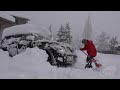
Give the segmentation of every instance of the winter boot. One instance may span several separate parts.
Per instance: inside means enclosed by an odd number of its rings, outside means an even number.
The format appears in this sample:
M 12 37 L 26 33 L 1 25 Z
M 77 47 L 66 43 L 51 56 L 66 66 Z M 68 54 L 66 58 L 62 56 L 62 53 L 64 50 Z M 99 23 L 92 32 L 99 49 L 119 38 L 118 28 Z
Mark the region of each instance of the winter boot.
M 92 65 L 88 63 L 89 64 L 86 64 L 85 68 L 92 68 Z
M 89 68 L 89 64 L 86 64 L 85 68 Z

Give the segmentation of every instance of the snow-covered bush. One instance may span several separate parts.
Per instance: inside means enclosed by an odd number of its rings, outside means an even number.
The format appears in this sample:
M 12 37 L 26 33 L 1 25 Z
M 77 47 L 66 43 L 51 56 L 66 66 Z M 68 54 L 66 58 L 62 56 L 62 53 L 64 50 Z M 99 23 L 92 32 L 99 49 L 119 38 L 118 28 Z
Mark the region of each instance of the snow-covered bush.
M 1 49 L 5 51 L 8 51 L 10 56 L 11 56 L 11 57 L 16 55 L 17 54 L 21 53 L 21 52 L 25 51 L 25 49 L 29 47 L 30 48 L 34 47 L 37 45 L 33 45 L 33 41 L 34 42 L 38 40 L 42 40 L 48 37 L 46 36 L 49 36 L 49 29 L 47 32 L 47 29 L 42 28 L 35 25 L 30 24 L 26 24 L 24 25 L 19 25 L 8 28 L 3 31 L 2 39 L 1 44 Z
M 25 49 L 29 47 L 30 48 L 34 47 L 32 44 L 33 42 L 39 40 L 37 39 L 41 39 L 45 38 L 43 37 L 42 36 L 30 33 L 26 34 L 19 34 L 15 35 L 7 36 L 3 39 L 1 43 L 2 43 L 2 46 L 1 46 L 4 51 L 8 51 L 10 56 L 15 56 L 15 55 L 20 53 L 24 51 L 25 51 Z
M 56 65 L 58 66 L 62 64 L 66 65 L 65 64 L 73 65 L 76 60 L 77 54 L 76 56 L 75 51 L 70 44 L 61 43 L 54 41 L 49 40 L 47 39 L 49 35 L 49 34 L 47 35 L 43 29 L 42 31 L 44 32 L 40 32 L 41 29 L 38 29 L 38 32 L 35 28 L 34 30 L 35 27 L 31 29 L 32 26 L 27 25 L 27 26 L 22 25 L 24 26 L 17 25 L 19 26 L 15 26 L 11 28 L 4 30 L 2 38 L 1 47 L 4 51 L 8 51 L 9 55 L 10 56 L 12 57 L 16 55 L 25 51 L 26 51 L 27 48 L 31 48 L 38 47 L 40 49 L 41 49 L 45 50 L 49 57 L 48 58 L 50 62 L 51 65 Z M 28 29 L 29 27 L 29 31 Z M 48 31 L 49 33 L 49 30 Z

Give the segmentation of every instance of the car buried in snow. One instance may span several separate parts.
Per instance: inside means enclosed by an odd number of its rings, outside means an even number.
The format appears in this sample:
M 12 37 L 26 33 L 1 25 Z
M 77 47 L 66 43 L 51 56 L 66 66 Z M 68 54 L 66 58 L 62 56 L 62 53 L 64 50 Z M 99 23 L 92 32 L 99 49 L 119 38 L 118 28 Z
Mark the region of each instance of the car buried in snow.
M 2 37 L 1 45 L 1 49 L 5 51 L 8 51 L 10 57 L 14 57 L 14 56 L 23 52 L 27 49 L 25 48 L 30 48 L 39 47 L 37 48 L 45 50 L 48 55 L 48 59 L 47 61 L 52 65 L 54 65 L 60 67 L 65 67 L 73 65 L 76 61 L 77 60 L 77 56 L 75 52 L 75 49 L 69 44 L 64 44 L 61 42 L 47 40 L 49 39 L 45 37 L 44 33 L 32 32 L 36 30 L 33 27 L 32 28 L 33 29 L 35 30 L 31 30 L 31 25 L 29 29 L 29 25 L 25 26 L 27 25 L 20 25 L 22 26 L 17 27 L 19 26 L 15 26 L 9 30 L 9 29 L 8 27 L 9 32 L 3 31 L 4 37 Z M 20 30 L 18 34 L 18 30 L 16 34 L 14 30 L 19 28 Z M 26 29 L 27 31 L 27 28 L 30 30 L 30 32 L 28 31 L 25 32 Z M 23 29 L 23 33 L 22 31 L 21 29 Z M 40 28 L 39 31 L 41 30 Z M 10 31 L 11 29 L 11 33 Z
M 32 43 L 33 47 L 37 47 L 36 46 L 41 49 L 45 50 L 48 55 L 49 55 L 48 58 L 48 63 L 49 61 L 51 65 L 55 65 L 59 67 L 63 67 L 72 66 L 77 60 L 77 55 L 74 48 L 69 44 L 64 44 L 66 43 L 63 44 L 62 42 L 50 41 L 39 40 Z

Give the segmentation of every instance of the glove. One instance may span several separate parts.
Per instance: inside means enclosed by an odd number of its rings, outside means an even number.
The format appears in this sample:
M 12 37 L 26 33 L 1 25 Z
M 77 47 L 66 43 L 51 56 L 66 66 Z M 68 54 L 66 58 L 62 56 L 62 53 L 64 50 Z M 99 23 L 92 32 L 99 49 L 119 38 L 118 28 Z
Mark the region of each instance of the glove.
M 81 47 L 80 49 L 82 51 L 83 51 Z

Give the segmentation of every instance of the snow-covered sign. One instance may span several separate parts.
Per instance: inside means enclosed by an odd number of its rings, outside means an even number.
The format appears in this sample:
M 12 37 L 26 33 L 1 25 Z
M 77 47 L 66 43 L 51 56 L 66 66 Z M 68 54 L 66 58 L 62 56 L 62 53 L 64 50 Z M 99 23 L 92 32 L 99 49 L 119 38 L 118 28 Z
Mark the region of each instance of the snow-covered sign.
M 24 14 L 15 13 L 17 12 L 7 11 L 3 11 L 6 13 L 11 16 L 14 16 L 24 18 L 29 19 L 29 17 L 22 15 Z
M 6 13 L 5 13 L 1 11 L 0 12 L 0 17 L 10 21 L 13 22 L 15 22 L 15 18 Z
M 3 31 L 2 39 L 6 36 L 14 35 L 19 34 L 26 34 L 31 33 L 36 34 L 36 33 L 46 37 L 49 35 L 50 35 L 50 33 L 48 29 L 42 27 L 32 24 L 23 24 L 25 25 L 20 25 L 14 26 L 7 28 Z

